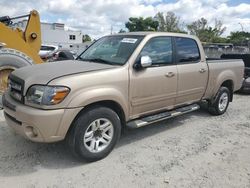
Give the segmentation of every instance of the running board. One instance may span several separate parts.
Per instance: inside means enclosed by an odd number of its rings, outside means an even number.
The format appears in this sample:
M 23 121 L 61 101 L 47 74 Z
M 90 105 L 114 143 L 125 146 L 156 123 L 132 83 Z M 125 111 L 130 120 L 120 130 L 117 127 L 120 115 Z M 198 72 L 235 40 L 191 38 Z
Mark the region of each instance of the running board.
M 192 104 L 192 105 L 187 106 L 175 109 L 175 110 L 164 112 L 157 114 L 145 117 L 131 121 L 127 123 L 127 126 L 131 128 L 137 128 L 160 121 L 161 121 L 174 117 L 187 113 L 197 110 L 201 107 L 200 106 L 196 104 Z

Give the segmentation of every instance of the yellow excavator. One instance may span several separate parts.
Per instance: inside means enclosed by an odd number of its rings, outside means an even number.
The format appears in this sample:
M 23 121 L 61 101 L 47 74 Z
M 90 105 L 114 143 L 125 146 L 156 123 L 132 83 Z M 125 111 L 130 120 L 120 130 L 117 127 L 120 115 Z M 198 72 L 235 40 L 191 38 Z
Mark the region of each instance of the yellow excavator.
M 36 64 L 43 63 L 43 62 L 39 55 L 39 51 L 41 47 L 41 30 L 39 13 L 35 9 L 29 14 L 11 18 L 8 16 L 0 17 L 0 95 L 7 89 L 8 79 L 8 75 L 14 70 L 21 67 Z M 28 18 L 27 24 L 25 29 L 23 30 L 17 27 L 13 26 L 13 20 L 20 19 L 23 18 Z

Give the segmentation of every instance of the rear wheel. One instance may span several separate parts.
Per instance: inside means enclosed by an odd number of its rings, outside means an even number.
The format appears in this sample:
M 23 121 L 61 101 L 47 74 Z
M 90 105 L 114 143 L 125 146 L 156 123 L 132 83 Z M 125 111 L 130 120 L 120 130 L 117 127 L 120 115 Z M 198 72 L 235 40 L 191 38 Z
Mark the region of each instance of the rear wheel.
M 209 102 L 209 104 L 208 108 L 209 112 L 213 115 L 221 115 L 225 113 L 228 107 L 230 98 L 230 93 L 229 89 L 225 87 L 221 87 L 218 92 L 216 96 L 216 98 L 214 102 Z
M 81 158 L 87 161 L 96 161 L 101 159 L 107 156 L 111 152 L 118 140 L 120 136 L 121 130 L 121 123 L 118 115 L 112 110 L 108 108 L 104 107 L 95 107 L 81 114 L 72 125 L 73 127 L 68 136 L 67 140 L 71 150 L 75 154 Z

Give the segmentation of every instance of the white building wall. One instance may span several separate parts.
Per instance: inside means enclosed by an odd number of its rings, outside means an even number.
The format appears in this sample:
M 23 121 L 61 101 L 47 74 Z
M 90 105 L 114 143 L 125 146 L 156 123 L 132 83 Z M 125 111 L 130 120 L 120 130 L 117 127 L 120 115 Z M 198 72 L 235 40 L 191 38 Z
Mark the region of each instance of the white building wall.
M 57 23 L 41 23 L 41 32 L 42 44 L 49 44 L 53 45 L 60 46 L 63 48 L 71 48 L 77 44 L 81 44 L 82 42 L 82 37 L 83 35 L 81 31 L 80 30 L 76 31 L 69 30 L 65 30 L 64 25 L 65 24 Z M 17 23 L 16 24 L 17 26 L 23 28 L 21 29 L 25 29 L 27 22 L 27 20 L 24 20 Z M 70 35 L 74 36 L 75 37 L 70 37 Z
M 60 46 L 64 48 L 70 48 L 75 44 L 83 43 L 82 42 L 82 33 L 81 31 L 77 31 L 65 30 L 64 28 L 64 24 L 56 24 L 58 23 L 51 24 L 45 23 L 41 23 L 42 42 L 44 44 L 49 44 L 56 45 Z M 75 36 L 70 38 L 70 35 Z
M 64 48 L 69 48 L 75 44 L 83 43 L 82 42 L 82 35 L 81 31 L 74 31 L 56 30 L 52 30 L 44 29 L 42 26 L 41 30 L 42 34 L 42 43 L 45 44 L 51 44 L 61 46 Z M 75 36 L 75 40 L 70 39 L 70 35 L 71 35 Z

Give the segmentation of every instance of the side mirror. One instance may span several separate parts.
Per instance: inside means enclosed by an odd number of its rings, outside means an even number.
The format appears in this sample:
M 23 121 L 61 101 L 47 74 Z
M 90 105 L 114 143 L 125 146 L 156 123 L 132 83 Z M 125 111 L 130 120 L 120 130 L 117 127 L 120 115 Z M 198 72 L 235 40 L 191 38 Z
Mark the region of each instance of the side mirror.
M 140 64 L 142 68 L 146 68 L 151 66 L 152 64 L 152 59 L 148 56 L 142 56 L 141 59 Z
M 142 56 L 139 61 L 135 63 L 133 67 L 137 70 L 138 70 L 149 67 L 152 65 L 152 59 L 148 56 Z

